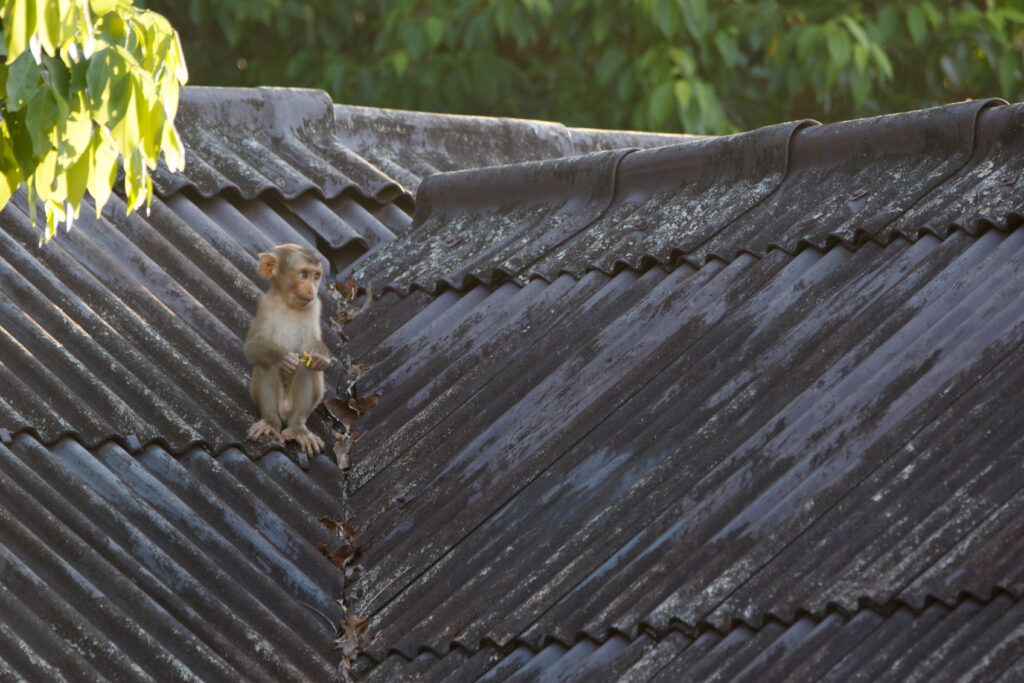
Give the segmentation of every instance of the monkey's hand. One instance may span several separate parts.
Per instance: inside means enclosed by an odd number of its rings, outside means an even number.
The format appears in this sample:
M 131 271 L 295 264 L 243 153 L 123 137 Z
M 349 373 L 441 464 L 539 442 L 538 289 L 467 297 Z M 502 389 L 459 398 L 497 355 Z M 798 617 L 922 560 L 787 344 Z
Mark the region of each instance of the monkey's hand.
M 292 375 L 302 362 L 299 355 L 294 352 L 288 352 L 283 355 L 281 362 L 282 369 L 284 370 L 287 375 Z
M 330 365 L 331 359 L 316 353 L 303 352 L 304 360 L 305 365 L 314 371 L 323 371 Z

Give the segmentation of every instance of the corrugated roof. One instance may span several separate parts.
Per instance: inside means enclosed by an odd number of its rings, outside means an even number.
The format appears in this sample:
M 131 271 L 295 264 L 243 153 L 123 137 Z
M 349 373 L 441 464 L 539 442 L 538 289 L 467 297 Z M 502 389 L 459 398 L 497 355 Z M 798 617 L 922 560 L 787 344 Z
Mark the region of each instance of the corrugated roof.
M 334 269 L 379 249 L 409 227 L 410 193 L 344 143 L 348 132 L 324 93 L 278 89 L 185 88 L 178 120 L 189 166 L 183 176 L 157 172 L 152 210 L 126 216 L 123 200 L 114 195 L 99 219 L 87 200 L 74 229 L 40 248 L 22 191 L 0 213 L 0 486 L 5 486 L 4 536 L 0 669 L 7 675 L 35 680 L 52 677 L 231 680 L 321 680 L 333 674 L 339 658 L 332 628 L 315 610 L 338 622 L 343 576 L 313 546 L 333 539 L 316 521 L 323 513 L 341 519 L 345 511 L 339 472 L 327 458 L 317 458 L 304 473 L 280 449 L 254 449 L 242 439 L 256 415 L 246 386 L 249 366 L 241 354 L 242 340 L 263 283 L 256 272 L 257 254 L 281 242 L 297 242 L 319 250 Z M 442 160 L 446 151 L 420 146 L 417 151 Z M 450 161 L 451 168 L 477 162 L 472 155 Z M 328 343 L 340 352 L 339 336 L 328 328 Z M 616 137 L 597 132 L 594 141 Z M 328 380 L 337 382 L 340 364 Z
M 347 105 L 334 105 L 338 135 L 348 147 L 396 179 L 407 189 L 414 191 L 425 178 L 439 173 L 571 156 L 608 149 L 657 147 L 700 138 L 696 136 L 570 128 L 554 122 L 491 117 L 422 113 Z
M 136 436 L 142 443 L 158 442 L 176 452 L 197 443 L 217 450 L 240 441 L 254 418 L 247 386 L 248 365 L 240 348 L 263 283 L 256 270 L 257 254 L 283 242 L 296 242 L 320 250 L 334 265 L 345 265 L 366 252 L 375 252 L 409 228 L 401 193 L 391 192 L 379 173 L 343 142 L 333 106 L 324 92 L 283 89 L 184 88 L 178 122 L 189 154 L 185 176 L 160 176 L 151 212 L 126 215 L 123 201 L 115 195 L 98 220 L 87 199 L 74 230 L 39 248 L 23 191 L 0 213 L 0 264 L 7 284 L 0 296 L 0 425 L 13 433 L 29 429 L 45 442 L 73 434 L 92 445 L 114 436 Z M 362 131 L 346 136 L 385 143 L 393 133 Z M 397 126 L 402 121 L 397 112 L 384 112 L 380 118 Z M 330 347 L 341 347 L 337 334 L 326 328 Z M 446 149 L 439 140 L 434 156 L 443 158 Z M 541 124 L 523 123 L 529 132 Z M 460 157 L 449 166 L 471 161 Z M 430 148 L 421 140 L 418 151 Z
M 1022 584 L 1020 429 L 1014 401 L 1024 368 L 1023 236 L 1019 201 L 1021 106 L 985 101 L 828 126 L 800 122 L 647 150 L 629 150 L 678 139 L 563 128 L 554 124 L 344 108 L 311 91 L 185 89 L 179 123 L 189 152 L 186 176 L 158 178 L 152 213 L 127 216 L 117 197 L 97 220 L 86 206 L 75 230 L 39 249 L 22 194 L 0 213 L 0 481 L 5 499 L 0 668 L 14 676 L 320 680 L 334 672 L 333 632 L 311 606 L 336 622 L 343 577 L 313 546 L 331 538 L 316 517 L 356 514 L 365 571 L 345 596 L 378 634 L 361 663 L 366 677 L 625 677 L 908 677 L 1014 674 L 1023 642 L 1016 628 Z M 303 472 L 280 450 L 252 452 L 240 440 L 253 419 L 240 343 L 260 289 L 255 254 L 285 240 L 317 247 L 333 267 L 384 294 L 349 329 L 353 357 L 378 362 L 357 388 L 382 393 L 378 405 L 360 421 L 352 468 L 343 476 L 323 457 Z
M 351 329 L 356 356 L 377 362 L 358 389 L 382 394 L 353 450 L 349 502 L 366 526 L 363 577 L 348 594 L 379 634 L 368 650 L 367 677 L 435 670 L 462 677 L 525 666 L 524 680 L 558 678 L 563 654 L 585 658 L 614 642 L 638 643 L 643 634 L 691 667 L 680 638 L 751 639 L 748 663 L 764 659 L 781 633 L 804 623 L 873 619 L 872 633 L 894 633 L 939 607 L 959 615 L 1002 594 L 1012 612 L 1024 587 L 1020 516 L 1024 438 L 1014 399 L 1024 375 L 1024 232 L 1020 231 L 1018 141 L 1024 108 L 983 102 L 828 126 L 788 126 L 643 152 L 605 152 L 586 157 L 435 177 L 422 183 L 415 223 L 402 237 L 356 264 L 356 274 L 393 291 Z M 820 671 L 930 671 L 932 651 L 908 642 L 887 650 L 827 651 Z M 986 661 L 987 648 L 1015 653 L 1024 643 L 1015 632 L 987 637 L 980 617 L 962 638 L 979 638 L 974 654 L 946 653 L 959 666 L 1016 666 L 1016 655 Z M 737 658 L 705 661 L 707 675 L 728 678 L 747 666 Z M 637 206 L 650 222 L 637 232 Z
M 398 183 L 349 149 L 337 136 L 333 104 L 323 91 L 276 88 L 229 88 L 191 87 L 183 89 L 176 124 L 186 148 L 186 166 L 183 174 L 170 174 L 163 166 L 153 177 L 155 190 L 166 197 L 188 186 L 206 198 L 230 190 L 248 199 L 271 190 L 291 199 L 313 191 L 322 199 L 331 199 L 348 192 L 381 203 L 393 202 L 407 192 Z
M 238 450 L 228 449 L 216 457 L 199 448 L 176 457 L 156 445 L 132 454 L 111 441 L 89 450 L 70 438 L 47 447 L 26 434 L 0 446 L 0 566 L 2 570 L 0 645 L 0 672 L 17 680 L 326 680 L 334 673 L 333 630 L 312 608 L 339 620 L 343 576 L 316 551 L 315 542 L 331 543 L 330 533 L 308 511 L 341 514 L 338 470 L 320 458 L 311 465 L 316 476 L 305 476 L 278 452 L 254 462 Z
M 475 654 L 457 650 L 442 658 L 426 652 L 410 661 L 394 655 L 364 675 L 367 681 L 415 680 L 420 681 L 478 680 L 483 681 L 620 681 L 624 683 L 724 680 L 765 682 L 802 680 L 825 681 L 875 680 L 914 681 L 959 680 L 1017 680 L 1024 672 L 1018 632 L 1024 606 L 1002 593 L 986 604 L 969 599 L 953 608 L 934 603 L 919 612 L 903 607 L 886 616 L 865 608 L 850 618 L 834 612 L 821 621 L 805 616 L 788 625 L 773 621 L 756 631 L 742 625 L 724 635 L 711 631 L 693 637 L 674 631 L 658 641 L 643 633 L 633 641 L 617 634 L 601 644 L 585 639 L 569 647 L 552 642 L 537 653 L 522 645 L 506 653 L 487 647 Z
M 584 157 L 439 175 L 424 181 L 418 192 L 414 230 L 354 271 L 356 277 L 403 293 L 414 287 L 435 291 L 439 286 L 463 289 L 477 283 L 524 282 L 536 276 L 549 281 L 565 271 L 578 277 L 591 268 L 610 273 L 621 267 L 643 269 L 654 263 L 671 266 L 683 261 L 702 266 L 710 256 L 729 261 L 741 253 L 763 254 L 772 246 L 792 253 L 808 244 L 821 248 L 835 243 L 888 242 L 896 233 L 912 238 L 924 230 L 943 235 L 954 225 L 971 231 L 1020 209 L 1014 188 L 1021 172 L 1020 130 L 1024 116 L 1021 105 L 997 106 L 998 101 L 985 100 L 890 116 L 826 125 L 784 124 L 734 136 L 697 140 L 652 150 L 623 150 Z
M 961 592 L 987 597 L 995 586 L 1018 594 L 1022 588 L 1019 514 L 1024 434 L 1008 399 L 1024 374 L 1024 232 L 1018 230 L 878 245 L 751 257 L 674 270 L 562 278 L 439 298 L 381 344 L 387 355 L 366 379 L 366 389 L 383 394 L 354 450 L 350 504 L 367 523 L 362 614 L 373 614 L 381 634 L 370 650 L 378 658 L 394 650 L 412 659 L 423 647 L 443 655 L 452 641 L 473 652 L 484 642 L 540 648 L 552 638 L 568 647 L 582 636 L 602 643 L 612 632 L 665 631 L 674 624 L 727 630 L 738 620 L 756 629 L 771 615 L 789 624 L 799 612 L 822 616 L 832 604 L 852 613 L 862 601 L 920 606 L 929 597 L 955 603 Z

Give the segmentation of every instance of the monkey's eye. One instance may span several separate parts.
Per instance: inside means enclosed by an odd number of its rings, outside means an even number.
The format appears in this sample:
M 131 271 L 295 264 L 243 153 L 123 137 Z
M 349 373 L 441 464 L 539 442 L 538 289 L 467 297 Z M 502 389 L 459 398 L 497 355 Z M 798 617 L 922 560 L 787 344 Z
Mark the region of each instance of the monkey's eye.
M 318 272 L 313 275 L 314 280 L 319 281 L 321 278 L 321 273 Z

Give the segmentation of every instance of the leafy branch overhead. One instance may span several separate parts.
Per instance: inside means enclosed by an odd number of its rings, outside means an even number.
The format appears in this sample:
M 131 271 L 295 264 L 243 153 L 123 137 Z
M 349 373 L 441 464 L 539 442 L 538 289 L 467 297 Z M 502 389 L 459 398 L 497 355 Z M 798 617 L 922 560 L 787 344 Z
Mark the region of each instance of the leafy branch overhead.
M 151 171 L 155 169 L 161 151 L 172 172 L 184 167 L 184 151 L 173 124 L 177 109 L 179 87 L 187 81 L 187 71 L 178 36 L 166 19 L 155 12 L 136 9 L 130 0 L 4 0 L 0 12 L 3 28 L 4 63 L 0 68 L 0 175 L 0 207 L 6 203 L 22 183 L 26 184 L 32 221 L 36 221 L 36 200 L 44 202 L 46 221 L 44 240 L 49 240 L 63 221 L 69 229 L 87 190 L 92 196 L 98 216 L 110 195 L 117 176 L 119 158 L 123 159 L 124 185 L 128 213 L 152 199 Z
M 182 33 L 192 69 L 204 83 L 223 85 L 270 85 L 315 87 L 327 90 L 336 102 L 418 110 L 548 119 L 575 126 L 720 134 L 806 117 L 826 122 L 921 108 L 976 97 L 1000 96 L 1011 101 L 1024 100 L 1024 0 L 975 1 L 899 0 L 816 0 L 622 0 L 618 2 L 531 0 L 361 0 L 333 4 L 310 0 L 221 0 L 217 2 L 139 0 L 166 12 Z

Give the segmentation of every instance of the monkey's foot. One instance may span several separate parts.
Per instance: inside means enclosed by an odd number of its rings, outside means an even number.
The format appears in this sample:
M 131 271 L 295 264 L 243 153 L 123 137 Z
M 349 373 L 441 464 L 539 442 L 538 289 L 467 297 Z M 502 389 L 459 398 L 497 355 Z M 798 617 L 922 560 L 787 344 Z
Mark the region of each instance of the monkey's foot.
M 319 453 L 324 444 L 323 440 L 304 427 L 288 427 L 280 433 L 284 441 L 293 440 L 297 442 L 301 451 L 307 455 L 311 456 Z
M 263 420 L 261 420 L 252 425 L 248 432 L 247 438 L 254 441 L 266 436 L 271 438 L 279 443 L 284 443 L 281 432 Z

